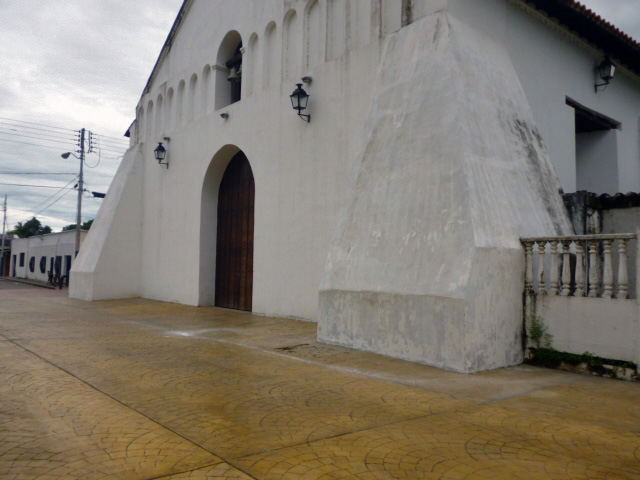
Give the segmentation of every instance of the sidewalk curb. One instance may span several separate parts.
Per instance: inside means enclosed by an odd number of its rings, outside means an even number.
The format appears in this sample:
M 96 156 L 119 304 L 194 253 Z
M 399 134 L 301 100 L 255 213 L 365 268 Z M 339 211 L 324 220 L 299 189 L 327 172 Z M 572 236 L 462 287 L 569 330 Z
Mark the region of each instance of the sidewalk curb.
M 38 282 L 33 281 L 26 279 L 19 278 L 13 277 L 0 277 L 0 281 L 5 281 L 12 282 L 21 283 L 47 289 L 56 289 L 56 287 Z

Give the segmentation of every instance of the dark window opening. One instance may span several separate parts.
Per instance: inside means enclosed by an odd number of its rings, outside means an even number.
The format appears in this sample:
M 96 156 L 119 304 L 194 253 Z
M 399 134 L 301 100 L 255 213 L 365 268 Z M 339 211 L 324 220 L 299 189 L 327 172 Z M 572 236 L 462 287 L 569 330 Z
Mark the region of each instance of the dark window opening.
M 29 269 L 32 274 L 35 270 L 35 257 L 30 257 L 29 264 Z
M 237 31 L 229 31 L 220 44 L 216 58 L 217 65 L 215 81 L 215 109 L 217 110 L 231 104 L 241 100 L 242 88 L 243 64 L 242 60 L 243 54 L 242 45 L 242 39 L 240 35 Z
M 60 275 L 61 275 L 62 267 L 62 256 L 56 256 L 55 259 L 55 274 Z
M 241 97 L 242 67 L 242 43 L 240 43 L 237 48 L 232 58 L 226 62 L 226 67 L 230 70 L 227 79 L 230 83 L 231 90 L 230 91 L 230 103 L 234 103 L 240 101 Z
M 20 267 L 24 267 L 25 259 L 25 253 L 23 252 L 24 253 L 20 253 L 20 261 L 19 265 Z
M 46 268 L 47 258 L 43 256 L 44 257 L 41 257 L 39 266 L 41 274 L 42 273 L 46 273 Z
M 607 193 L 614 194 L 619 191 L 618 166 L 618 143 L 617 134 L 620 127 L 620 123 L 610 118 L 598 113 L 579 104 L 568 98 L 566 104 L 575 110 L 575 154 L 576 176 L 576 191 L 584 190 L 599 194 Z
M 70 272 L 72 265 L 72 256 L 70 255 L 66 255 L 65 258 L 65 281 L 67 286 L 68 286 L 70 277 Z

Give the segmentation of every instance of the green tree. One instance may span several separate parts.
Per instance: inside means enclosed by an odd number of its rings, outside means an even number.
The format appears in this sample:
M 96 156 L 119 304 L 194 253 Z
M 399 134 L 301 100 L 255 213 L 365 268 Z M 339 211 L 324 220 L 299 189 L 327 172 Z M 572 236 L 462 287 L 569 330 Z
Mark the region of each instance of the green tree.
M 22 222 L 18 222 L 10 233 L 16 235 L 20 238 L 25 238 L 37 235 L 41 235 L 51 233 L 52 229 L 47 225 L 43 226 L 39 220 L 35 217 L 31 217 L 33 218 L 23 223 Z
M 82 230 L 89 230 L 93 222 L 93 218 L 83 223 L 81 227 Z M 71 224 L 62 228 L 62 231 L 76 230 L 76 224 Z

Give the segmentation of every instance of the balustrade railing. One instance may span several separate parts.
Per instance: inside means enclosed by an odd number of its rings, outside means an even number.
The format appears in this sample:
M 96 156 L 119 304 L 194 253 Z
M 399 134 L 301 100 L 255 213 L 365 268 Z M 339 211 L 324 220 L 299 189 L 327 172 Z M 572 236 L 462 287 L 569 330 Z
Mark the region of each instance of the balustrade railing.
M 520 242 L 524 245 L 526 262 L 525 279 L 525 292 L 531 294 L 570 296 L 581 296 L 625 299 L 629 298 L 628 247 L 629 241 L 638 239 L 636 234 L 600 234 L 553 237 L 522 238 Z

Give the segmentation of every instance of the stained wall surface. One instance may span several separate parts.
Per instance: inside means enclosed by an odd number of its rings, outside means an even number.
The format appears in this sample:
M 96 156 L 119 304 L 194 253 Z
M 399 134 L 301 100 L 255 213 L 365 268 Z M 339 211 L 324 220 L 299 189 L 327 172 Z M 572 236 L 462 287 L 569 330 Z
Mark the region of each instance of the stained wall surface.
M 522 252 L 518 236 L 570 234 L 571 227 L 558 192 L 559 186 L 506 50 L 446 13 L 436 13 L 417 21 L 389 37 L 367 120 L 367 142 L 350 183 L 347 202 L 330 253 L 320 296 L 319 339 L 462 371 L 477 371 L 520 362 Z

